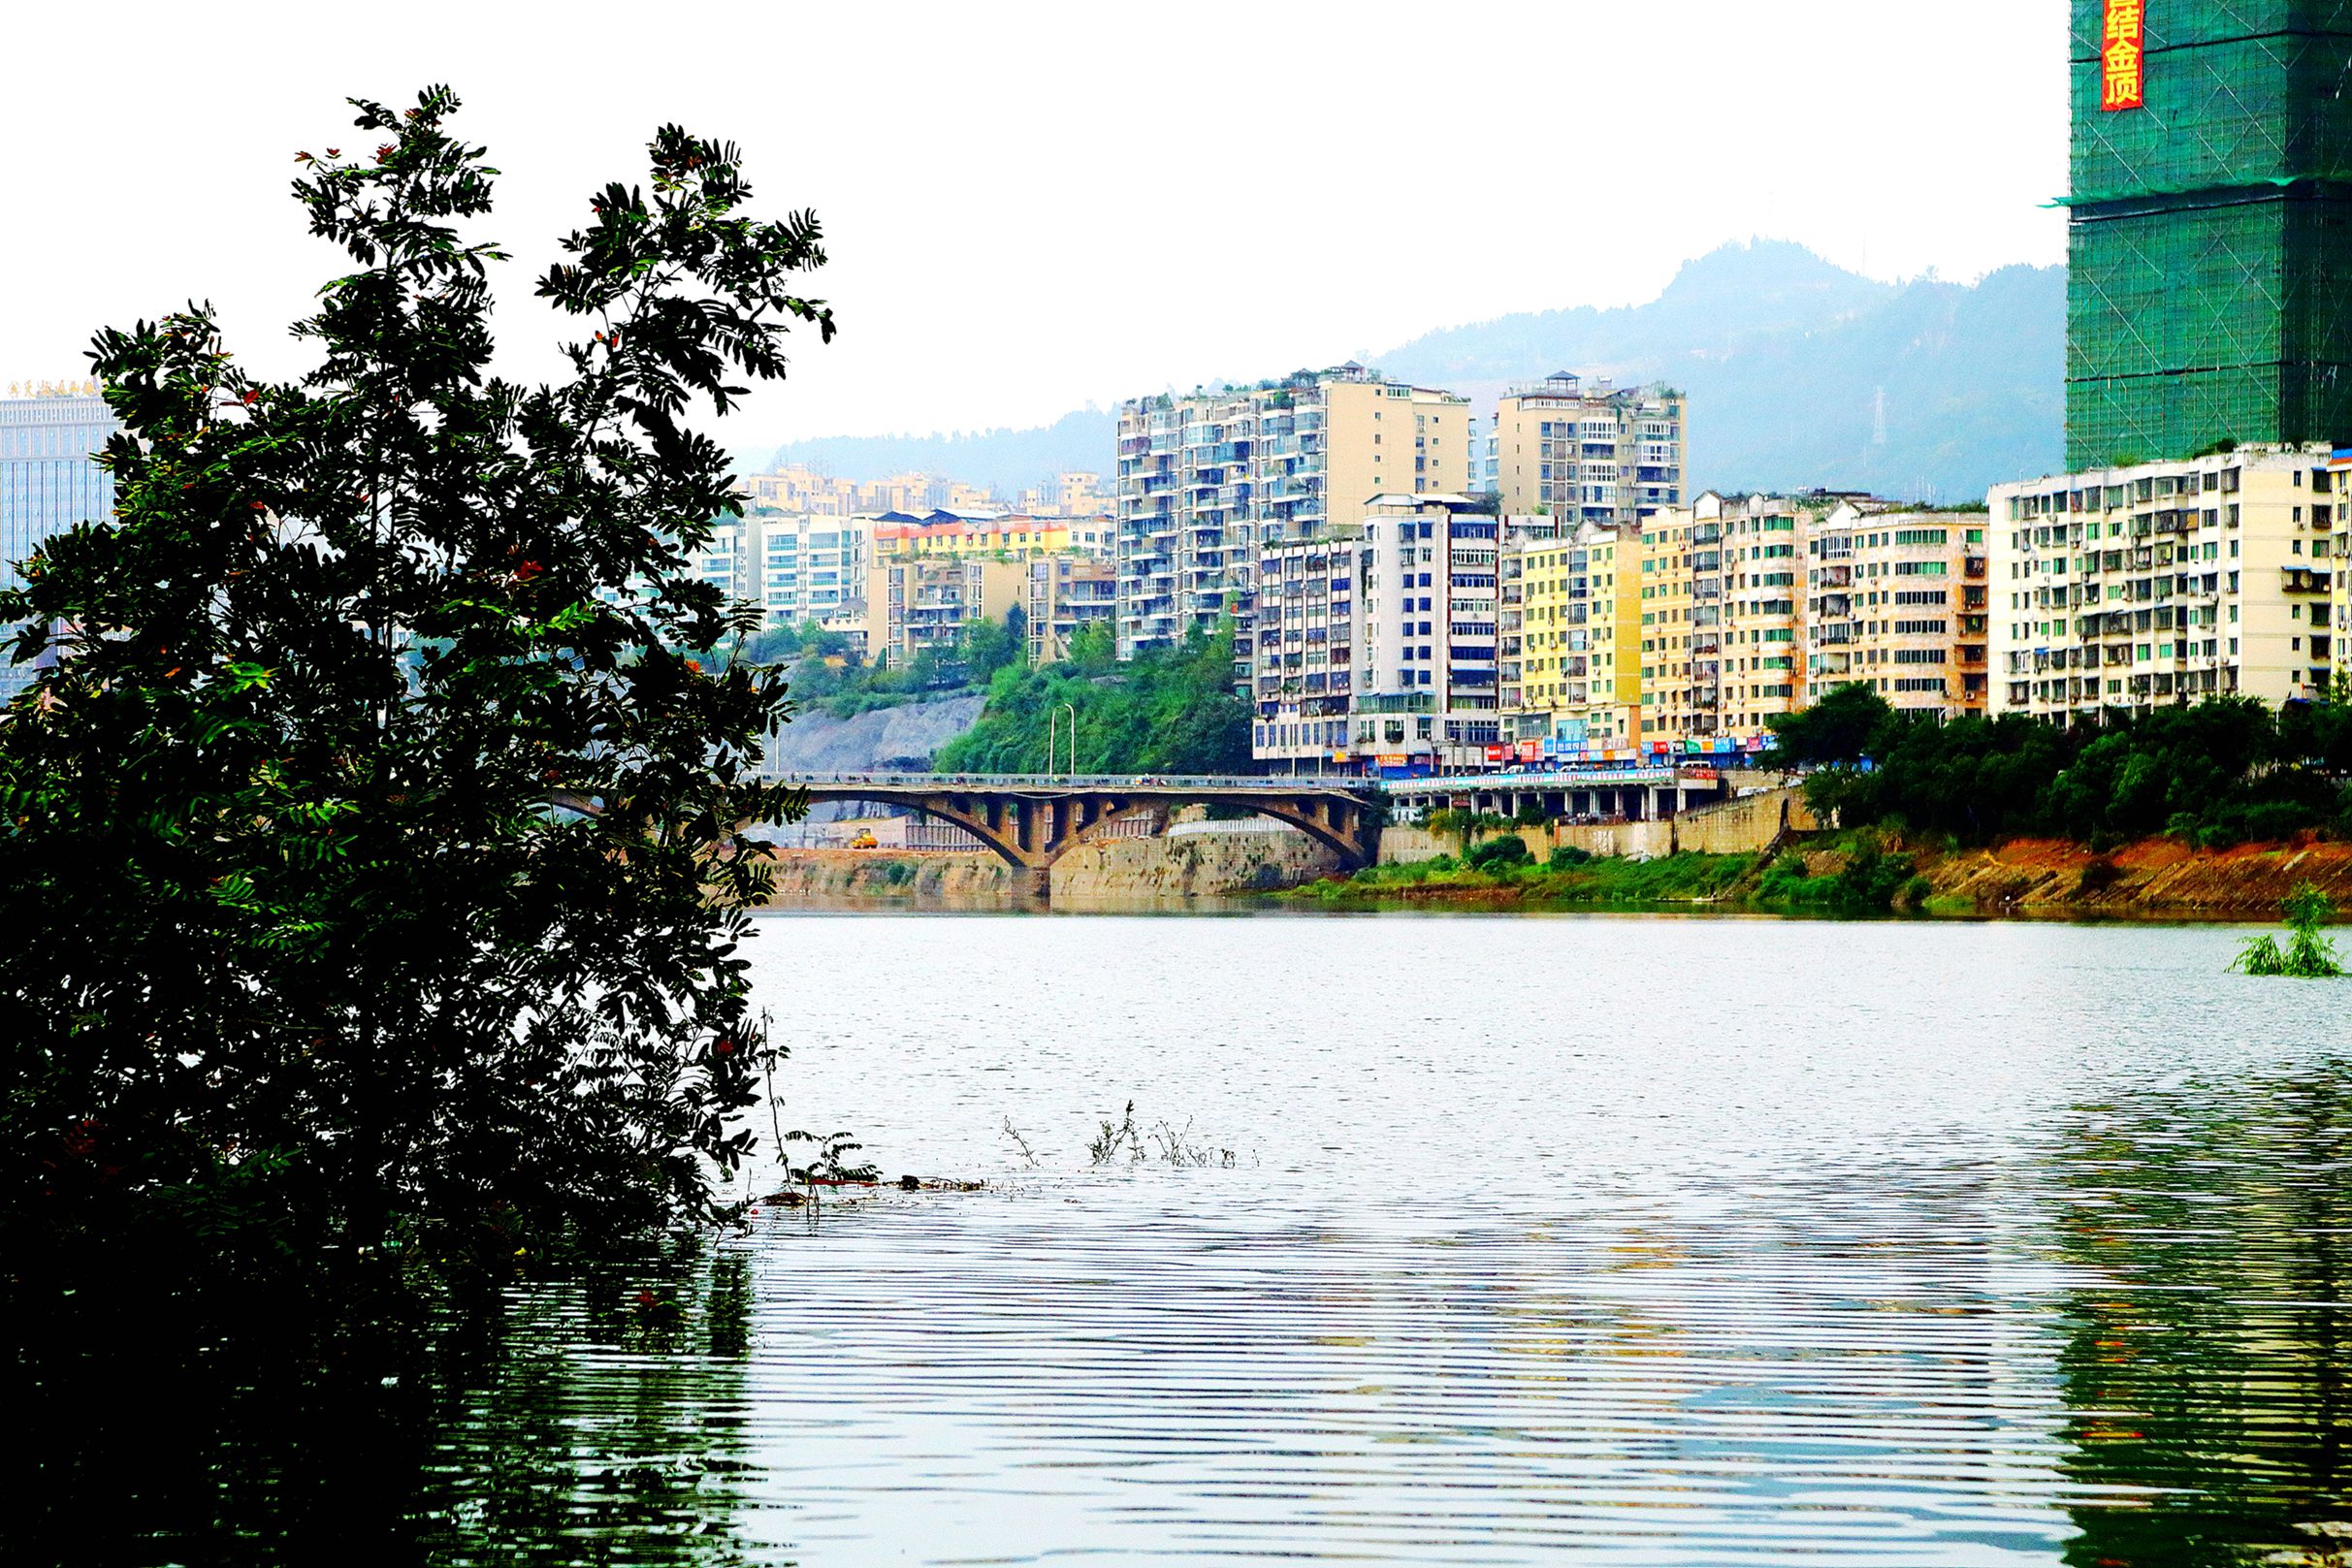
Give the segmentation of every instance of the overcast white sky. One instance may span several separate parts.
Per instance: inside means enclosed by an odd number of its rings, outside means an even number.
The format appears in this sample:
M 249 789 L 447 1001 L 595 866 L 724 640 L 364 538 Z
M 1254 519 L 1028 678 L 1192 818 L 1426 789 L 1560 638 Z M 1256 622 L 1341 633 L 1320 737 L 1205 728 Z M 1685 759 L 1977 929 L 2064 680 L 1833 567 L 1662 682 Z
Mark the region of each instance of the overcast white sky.
M 789 437 L 1038 424 L 1086 401 L 1339 361 L 1436 328 L 1517 310 L 1645 301 L 1687 260 L 1734 238 L 1786 237 L 1878 277 L 1973 277 L 2004 264 L 2062 260 L 2065 140 L 2063 0 L 1645 0 L 1471 3 L 883 3 L 388 4 L 43 4 L 12 8 L 0 132 L 0 380 L 78 374 L 89 332 L 203 296 L 219 304 L 240 356 L 270 374 L 300 366 L 283 329 L 334 264 L 285 194 L 297 149 L 342 143 L 348 94 L 407 100 L 426 81 L 448 80 L 467 101 L 457 129 L 487 144 L 504 176 L 492 233 L 514 248 L 501 318 L 510 373 L 544 373 L 550 330 L 528 287 L 599 181 L 639 174 L 645 136 L 665 119 L 744 144 L 763 205 L 818 209 L 833 259 L 812 289 L 836 303 L 843 330 L 830 349 L 807 340 L 789 386 L 764 393 L 721 434 L 737 449 Z

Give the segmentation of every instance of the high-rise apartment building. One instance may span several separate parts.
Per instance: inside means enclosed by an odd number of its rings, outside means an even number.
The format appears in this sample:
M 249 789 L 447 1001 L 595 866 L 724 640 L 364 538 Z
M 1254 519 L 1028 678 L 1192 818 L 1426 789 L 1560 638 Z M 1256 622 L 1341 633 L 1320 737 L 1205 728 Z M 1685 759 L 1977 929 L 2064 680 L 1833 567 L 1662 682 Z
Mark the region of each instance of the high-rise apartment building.
M 1250 635 L 1258 550 L 1358 521 L 1376 495 L 1460 495 L 1469 481 L 1468 403 L 1452 394 L 1385 381 L 1358 365 L 1250 389 L 1130 400 L 1120 411 L 1118 464 L 1118 646 L 1122 656 L 1178 641 L 1192 629 L 1213 630 L 1231 616 L 1242 640 Z M 1248 680 L 1248 648 L 1237 647 L 1237 678 Z
M 1488 438 L 1489 482 L 1505 513 L 1545 513 L 1569 526 L 1636 524 L 1686 502 L 1686 408 L 1682 394 L 1665 388 L 1617 389 L 1605 378 L 1587 387 L 1579 376 L 1562 371 L 1532 385 L 1516 388 L 1499 400 L 1494 429 Z
M 1991 707 L 2069 723 L 2145 712 L 2157 704 L 2241 693 L 2274 703 L 2325 695 L 2335 684 L 2345 619 L 2346 475 L 2330 473 L 2328 448 L 2269 447 L 2170 462 L 2093 469 L 1993 487 L 1989 497 Z
M 1360 574 L 1374 570 L 1362 524 L 1330 530 L 1313 538 L 1283 541 L 1260 547 L 1254 611 L 1253 755 L 1280 771 L 1318 771 L 1352 760 L 1350 721 L 1356 697 L 1358 583 Z
M 46 539 L 81 522 L 108 520 L 113 505 L 113 478 L 91 460 L 120 425 L 91 381 L 28 385 L 29 396 L 0 398 L 0 571 L 8 582 L 16 582 L 15 568 Z
M 83 522 L 111 519 L 114 502 L 113 480 L 91 458 L 120 427 L 92 381 L 26 384 L 26 395 L 0 398 L 0 583 L 16 583 L 16 567 L 47 539 Z M 13 665 L 0 655 L 0 702 L 31 684 L 32 668 Z
M 1398 495 L 1375 497 L 1364 510 L 1358 560 L 1357 684 L 1351 744 L 1359 753 L 1454 765 L 1474 764 L 1502 740 L 1498 645 L 1499 567 L 1505 522 L 1460 496 L 1421 496 Z
M 2190 457 L 2220 442 L 2295 443 L 2352 437 L 2352 0 L 2072 0 L 2072 117 L 2067 376 L 2067 463 L 2074 469 Z
M 812 621 L 822 624 L 862 600 L 875 520 L 865 517 L 777 512 L 754 505 L 742 520 L 738 554 L 740 595 L 759 602 L 770 626 L 799 625 Z
M 1895 708 L 1954 717 L 1987 710 L 1988 658 L 1987 519 L 1977 513 L 1914 512 L 1860 506 L 1847 500 L 1810 523 L 1804 542 L 1807 602 L 1805 702 L 1817 702 L 1841 685 L 1868 685 Z
M 1474 766 L 1504 740 L 1503 560 L 1533 529 L 1551 532 L 1549 519 L 1499 519 L 1462 496 L 1397 495 L 1372 498 L 1358 522 L 1338 524 L 1308 538 L 1266 545 L 1258 552 L 1262 574 L 1253 614 L 1253 751 L 1263 760 L 1297 768 L 1361 764 L 1369 767 Z

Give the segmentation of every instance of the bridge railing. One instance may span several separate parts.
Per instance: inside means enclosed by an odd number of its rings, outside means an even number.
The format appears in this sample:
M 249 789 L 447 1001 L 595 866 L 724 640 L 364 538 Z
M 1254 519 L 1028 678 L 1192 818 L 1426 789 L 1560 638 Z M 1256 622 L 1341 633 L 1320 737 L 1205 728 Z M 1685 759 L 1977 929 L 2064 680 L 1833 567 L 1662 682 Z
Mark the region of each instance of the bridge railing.
M 1379 786 L 1376 782 L 1353 776 L 1303 776 L 1288 778 L 1262 776 L 952 774 L 914 773 L 766 771 L 762 776 L 766 782 L 790 785 L 846 788 L 867 785 L 905 788 L 950 789 L 1013 789 L 1258 792 L 1291 794 L 1322 788 L 1364 794 Z

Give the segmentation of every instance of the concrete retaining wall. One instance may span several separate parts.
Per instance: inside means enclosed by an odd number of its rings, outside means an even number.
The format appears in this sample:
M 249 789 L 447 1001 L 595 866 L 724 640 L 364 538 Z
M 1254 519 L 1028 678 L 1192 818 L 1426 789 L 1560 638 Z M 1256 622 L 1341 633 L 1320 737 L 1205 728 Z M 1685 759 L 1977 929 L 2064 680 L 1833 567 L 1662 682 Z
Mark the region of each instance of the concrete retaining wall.
M 1549 829 L 1526 828 L 1512 830 L 1537 861 L 1547 859 L 1555 846 L 1572 846 L 1595 855 L 1654 858 L 1681 850 L 1713 853 L 1755 853 L 1768 847 L 1784 828 L 1803 833 L 1817 826 L 1797 788 L 1788 786 L 1690 811 L 1671 820 L 1601 824 L 1553 824 Z M 1391 826 L 1382 831 L 1377 857 L 1382 864 L 1406 863 L 1463 852 L 1460 835 L 1439 835 L 1418 827 Z

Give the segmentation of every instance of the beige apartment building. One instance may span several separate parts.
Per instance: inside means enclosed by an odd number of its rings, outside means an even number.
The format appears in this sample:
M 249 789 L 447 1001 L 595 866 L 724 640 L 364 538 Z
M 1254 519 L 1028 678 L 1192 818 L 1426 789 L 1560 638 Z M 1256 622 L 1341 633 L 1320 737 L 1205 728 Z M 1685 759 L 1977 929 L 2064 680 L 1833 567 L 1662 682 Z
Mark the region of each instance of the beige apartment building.
M 1618 390 L 1605 378 L 1587 385 L 1575 374 L 1558 372 L 1541 382 L 1513 389 L 1499 400 L 1494 429 L 1489 434 L 1486 478 L 1506 513 L 1545 513 L 1566 524 L 1634 525 L 1686 503 L 1686 407 L 1682 394 L 1662 387 Z
M 1066 553 L 1035 557 L 1025 561 L 1026 576 L 1023 606 L 1027 622 L 1028 652 L 1031 662 L 1041 664 L 1067 658 L 1073 639 L 1088 625 L 1111 626 L 1115 613 L 1115 564 L 1106 558 Z
M 755 504 L 781 512 L 838 517 L 897 511 L 918 513 L 942 506 L 963 509 L 986 509 L 994 504 L 987 489 L 911 471 L 869 482 L 826 476 L 806 465 L 790 465 L 772 473 L 746 476 L 741 487 Z
M 955 645 L 965 625 L 976 621 L 1000 619 L 1025 597 L 1025 562 L 991 559 L 910 555 L 875 559 L 866 581 L 866 656 L 887 667 L 902 668 L 926 650 L 944 654 Z
M 2325 695 L 2335 686 L 2346 608 L 2343 478 L 2329 471 L 2329 448 L 2268 446 L 2183 460 L 2089 470 L 1993 487 L 1989 495 L 1991 709 L 2072 724 L 2210 695 L 2244 694 L 2271 703 Z
M 1806 701 L 1816 702 L 1840 686 L 1857 682 L 1869 686 L 1895 708 L 1952 717 L 1986 711 L 1988 678 L 1986 518 L 1975 513 L 1898 511 L 1842 502 L 1815 524 L 1805 545 L 1808 606 Z
M 1047 554 L 1073 554 L 1093 559 L 1110 559 L 1115 525 L 1107 517 L 1049 518 L 941 508 L 920 516 L 908 515 L 875 520 L 872 530 L 872 551 L 877 558 L 914 556 L 963 557 L 988 556 L 1018 560 Z
M 1104 490 L 1101 474 L 1089 471 L 1069 471 L 1058 474 L 1052 486 L 1026 489 L 1021 493 L 1019 510 L 1032 516 L 1048 517 L 1110 517 L 1115 514 L 1115 498 Z

